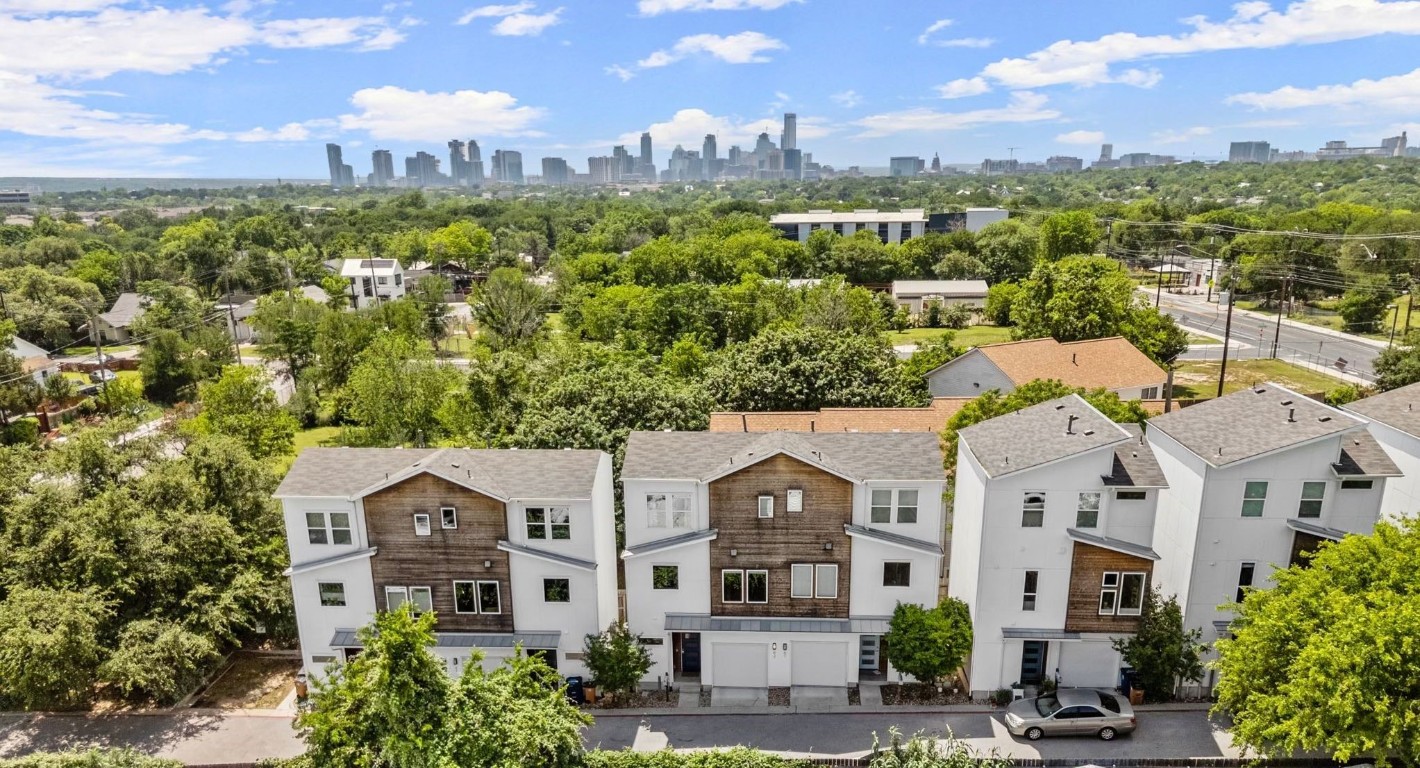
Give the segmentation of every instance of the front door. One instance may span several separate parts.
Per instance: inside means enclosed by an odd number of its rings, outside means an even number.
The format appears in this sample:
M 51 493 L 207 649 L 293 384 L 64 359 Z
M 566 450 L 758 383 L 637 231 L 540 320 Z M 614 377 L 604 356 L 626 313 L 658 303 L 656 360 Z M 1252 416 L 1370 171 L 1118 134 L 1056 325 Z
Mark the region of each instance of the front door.
M 678 647 L 677 670 L 681 675 L 690 676 L 699 676 L 701 672 L 701 649 L 699 633 L 677 633 Z
M 879 669 L 880 647 L 880 637 L 875 635 L 862 635 L 860 639 L 860 670 L 876 673 Z
M 1021 663 L 1020 682 L 1024 685 L 1034 685 L 1042 682 L 1046 668 L 1048 649 L 1047 641 L 1031 640 L 1025 640 L 1023 644 Z

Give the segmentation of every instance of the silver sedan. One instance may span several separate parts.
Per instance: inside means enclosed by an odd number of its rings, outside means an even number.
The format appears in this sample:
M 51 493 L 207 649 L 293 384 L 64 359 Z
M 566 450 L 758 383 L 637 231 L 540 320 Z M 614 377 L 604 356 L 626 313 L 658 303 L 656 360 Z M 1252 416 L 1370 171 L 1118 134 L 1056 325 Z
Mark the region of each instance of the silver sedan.
M 1008 732 L 1034 741 L 1046 735 L 1094 735 L 1106 741 L 1114 739 L 1118 734 L 1133 732 L 1138 724 L 1128 700 L 1111 692 L 1093 689 L 1061 689 L 1054 693 L 1015 701 L 1008 708 L 1005 720 Z

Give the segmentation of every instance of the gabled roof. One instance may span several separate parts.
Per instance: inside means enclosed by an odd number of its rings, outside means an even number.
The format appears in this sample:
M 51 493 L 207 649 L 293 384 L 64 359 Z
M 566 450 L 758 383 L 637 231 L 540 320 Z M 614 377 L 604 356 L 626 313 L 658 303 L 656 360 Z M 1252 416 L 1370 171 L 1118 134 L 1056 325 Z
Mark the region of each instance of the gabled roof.
M 1131 435 L 1076 394 L 1071 394 L 982 422 L 959 431 L 959 439 L 990 477 L 998 477 L 1128 441 Z
M 1058 380 L 1069 386 L 1088 389 L 1101 388 L 1110 390 L 1161 385 L 1167 380 L 1167 373 L 1123 337 L 1106 338 L 1064 343 L 1048 338 L 984 345 L 929 372 L 929 377 L 950 368 L 955 362 L 973 354 L 984 356 L 1017 386 L 1036 380 Z
M 354 499 L 415 475 L 428 473 L 499 499 L 533 499 L 570 500 L 591 498 L 602 453 L 594 450 L 550 450 L 343 448 L 308 448 L 300 454 L 276 491 L 275 497 L 318 497 Z
M 1357 414 L 1369 420 L 1380 423 L 1414 437 L 1420 438 L 1420 383 L 1416 383 L 1375 395 L 1342 406 L 1342 410 Z
M 983 280 L 898 280 L 891 283 L 891 292 L 894 298 L 906 296 L 941 296 L 945 298 L 984 298 L 988 290 L 988 283 Z
M 329 297 L 327 293 L 321 286 L 315 285 L 303 285 L 297 291 L 306 298 L 320 303 L 324 303 L 328 301 Z
M 1150 418 L 1148 428 L 1167 435 L 1214 467 L 1226 466 L 1322 438 L 1360 428 L 1364 421 L 1274 383 L 1266 383 L 1170 413 Z
M 1149 443 L 1143 438 L 1143 431 L 1140 425 L 1131 423 L 1119 425 L 1133 438 L 1128 442 L 1116 446 L 1114 461 L 1110 475 L 1102 477 L 1104 484 L 1109 487 L 1153 488 L 1168 488 L 1168 482 Z
M 340 266 L 340 276 L 347 277 L 391 276 L 397 273 L 402 273 L 399 262 L 393 259 L 344 259 Z
M 19 360 L 27 360 L 33 358 L 38 358 L 47 357 L 49 353 L 42 348 L 17 336 L 12 336 L 12 341 L 10 346 L 10 350 Z
M 624 479 L 671 479 L 705 481 L 736 471 L 773 455 L 789 455 L 812 466 L 855 481 L 902 480 L 940 481 L 944 479 L 940 441 L 936 434 L 925 432 L 914 433 L 720 432 L 632 432 L 629 438 L 622 473 Z
M 1400 477 L 1403 473 L 1383 448 L 1368 431 L 1358 430 L 1343 437 L 1339 461 L 1333 463 L 1333 469 L 1338 476 L 1347 477 Z
M 142 315 L 150 299 L 137 293 L 126 292 L 119 295 L 110 309 L 106 312 L 100 314 L 97 316 L 114 328 L 128 328 L 136 318 Z

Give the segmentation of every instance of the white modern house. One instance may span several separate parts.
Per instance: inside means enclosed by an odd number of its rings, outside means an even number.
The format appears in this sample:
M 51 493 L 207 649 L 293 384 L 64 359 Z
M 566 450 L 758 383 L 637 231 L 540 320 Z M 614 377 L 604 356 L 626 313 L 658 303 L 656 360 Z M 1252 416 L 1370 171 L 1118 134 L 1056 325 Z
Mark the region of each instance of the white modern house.
M 374 305 L 383 300 L 395 300 L 403 297 L 406 293 L 403 267 L 396 259 L 362 259 L 348 258 L 340 261 L 338 274 L 350 283 L 349 293 L 354 308 L 361 309 Z
M 484 666 L 494 666 L 518 647 L 541 656 L 564 674 L 586 674 L 581 654 L 585 635 L 603 630 L 617 619 L 617 582 L 611 456 L 595 450 L 528 450 L 312 448 L 300 454 L 274 495 L 282 501 L 291 561 L 290 576 L 304 664 L 315 673 L 360 651 L 357 630 L 371 622 L 376 613 L 410 604 L 416 612 L 436 612 L 437 652 L 453 675 L 460 673 L 476 649 L 485 653 Z
M 1368 430 L 1399 468 L 1404 476 L 1391 478 L 1386 482 L 1381 505 L 1382 516 L 1391 519 L 1420 516 L 1420 384 L 1412 384 L 1344 405 L 1342 409 L 1368 421 Z
M 870 209 L 861 209 L 850 212 L 836 212 L 829 210 L 812 210 L 800 213 L 786 213 L 774 214 L 769 222 L 786 237 L 805 243 L 814 230 L 827 230 L 843 236 L 850 236 L 861 230 L 875 232 L 883 243 L 895 244 L 923 235 L 926 231 L 928 217 L 924 209 L 905 209 L 893 212 Z
M 1368 534 L 1379 519 L 1387 483 L 1402 472 L 1368 430 L 1364 420 L 1270 382 L 1148 420 L 1146 437 L 1169 483 L 1160 495 L 1152 549 L 1165 556 L 1154 567 L 1155 582 L 1165 595 L 1178 595 L 1186 627 L 1201 629 L 1206 643 L 1227 634 L 1232 614 L 1218 606 L 1237 601 L 1246 588 L 1266 588 L 1274 570 L 1306 559 L 1319 545 L 1355 533 Z
M 973 309 L 980 309 L 984 307 L 988 286 L 985 280 L 900 280 L 892 282 L 891 291 L 894 302 L 899 306 L 905 307 L 913 316 L 921 313 L 926 305 L 935 302 L 943 306 L 963 304 Z
M 867 679 L 897 679 L 883 657 L 881 639 L 898 602 L 936 605 L 942 564 L 944 478 L 938 436 L 930 433 L 799 433 L 633 432 L 629 440 L 622 475 L 626 513 L 624 561 L 627 615 L 631 629 L 646 638 L 655 662 L 645 682 L 670 679 L 713 687 L 846 686 Z
M 968 603 L 974 620 L 975 642 L 968 666 L 973 697 L 983 697 L 998 689 L 1056 681 L 1060 686 L 1116 687 L 1124 665 L 1110 643 L 1137 630 L 1144 595 L 1160 557 L 1152 545 L 1154 518 L 1159 493 L 1169 485 L 1137 425 L 1118 425 L 1074 394 L 976 424 L 960 431 L 955 484 L 949 594 Z
M 1061 343 L 1052 338 L 1036 339 L 979 346 L 927 373 L 927 386 L 933 397 L 974 397 L 993 389 L 1006 393 L 1034 380 L 1058 380 L 1070 386 L 1088 389 L 1102 388 L 1118 394 L 1123 400 L 1162 398 L 1168 373 L 1122 336 L 1073 342 Z

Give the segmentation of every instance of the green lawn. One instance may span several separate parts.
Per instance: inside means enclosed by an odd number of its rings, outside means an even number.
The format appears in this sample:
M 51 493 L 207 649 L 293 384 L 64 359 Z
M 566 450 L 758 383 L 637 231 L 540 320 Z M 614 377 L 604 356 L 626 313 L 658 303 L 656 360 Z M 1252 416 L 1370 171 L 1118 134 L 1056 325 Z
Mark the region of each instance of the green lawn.
M 561 312 L 555 312 L 549 313 L 545 316 L 545 327 L 552 333 L 562 333 L 565 329 Z
M 63 353 L 67 355 L 79 356 L 96 355 L 98 349 L 94 346 L 72 346 L 64 349 Z M 130 351 L 137 348 L 133 345 L 110 345 L 106 344 L 103 349 L 106 355 L 117 352 L 126 351 Z
M 1188 336 L 1188 343 L 1191 345 L 1206 345 L 1208 344 L 1221 345 L 1221 340 L 1206 336 L 1190 333 Z
M 1411 296 L 1400 296 L 1394 304 L 1396 308 L 1388 311 L 1378 326 L 1379 331 L 1356 334 L 1368 338 L 1388 341 L 1393 322 L 1395 324 L 1397 336 L 1403 335 Z M 1328 314 L 1309 314 L 1303 309 L 1290 315 L 1287 319 L 1298 322 L 1339 331 L 1348 331 L 1343 318 L 1338 315 Z M 1270 315 L 1276 315 L 1276 307 L 1264 307 L 1259 302 L 1245 301 L 1238 301 L 1235 306 L 1239 308 Z M 1315 302 L 1317 308 L 1334 311 L 1336 302 L 1331 300 Z M 1420 327 L 1420 313 L 1411 316 L 1411 328 Z
M 341 432 L 341 427 L 328 426 L 330 427 L 318 427 L 297 431 L 294 437 L 292 452 L 284 456 L 272 457 L 270 460 L 279 475 L 284 475 L 299 454 L 308 448 L 326 445 Z
M 976 325 L 964 329 L 952 331 L 954 343 L 960 346 L 972 347 L 1002 342 L 1011 340 L 1010 328 L 987 325 Z M 887 336 L 891 344 L 896 345 L 919 343 L 936 339 L 948 329 L 938 328 L 914 328 L 903 331 L 888 332 Z
M 1262 359 L 1258 360 L 1229 361 L 1224 388 L 1226 394 L 1269 381 L 1291 388 L 1303 394 L 1323 393 L 1346 383 L 1340 379 L 1278 360 Z M 1174 396 L 1178 398 L 1210 398 L 1215 396 L 1220 365 L 1218 361 L 1192 361 L 1177 367 L 1174 378 Z

